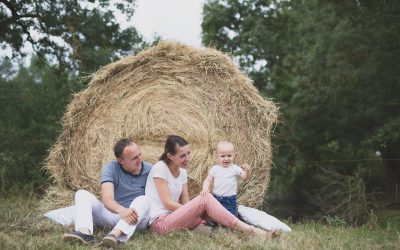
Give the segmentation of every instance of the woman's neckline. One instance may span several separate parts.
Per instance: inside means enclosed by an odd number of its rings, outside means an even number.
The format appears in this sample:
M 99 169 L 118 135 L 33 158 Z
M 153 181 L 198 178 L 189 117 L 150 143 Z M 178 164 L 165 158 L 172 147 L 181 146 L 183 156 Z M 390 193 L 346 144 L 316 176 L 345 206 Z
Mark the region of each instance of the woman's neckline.
M 170 173 L 175 179 L 179 177 L 180 175 L 180 167 L 174 166 L 168 166 L 167 162 L 166 165 L 168 168 L 170 172 Z M 175 167 L 175 171 L 174 169 Z

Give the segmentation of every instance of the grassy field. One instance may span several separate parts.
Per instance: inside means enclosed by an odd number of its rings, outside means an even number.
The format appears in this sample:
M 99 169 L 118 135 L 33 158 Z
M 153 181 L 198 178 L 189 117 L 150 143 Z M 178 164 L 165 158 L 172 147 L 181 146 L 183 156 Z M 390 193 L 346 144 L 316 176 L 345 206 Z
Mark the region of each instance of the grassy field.
M 400 249 L 400 211 L 392 211 L 391 213 L 380 216 L 372 216 L 372 220 L 367 224 L 361 227 L 352 227 L 345 225 L 339 220 L 332 218 L 325 224 L 312 222 L 294 224 L 288 223 L 293 229 L 293 233 L 282 234 L 280 238 L 272 241 L 257 238 L 241 233 L 224 230 L 216 230 L 212 235 L 207 237 L 190 232 L 178 232 L 162 237 L 146 232 L 138 233 L 127 243 L 119 247 L 123 249 L 158 249 L 240 249 Z M 57 225 L 47 220 L 37 212 L 38 199 L 26 197 L 14 197 L 10 198 L 0 198 L 0 249 L 95 249 L 100 247 L 88 247 L 64 243 L 61 239 L 61 235 L 65 232 L 72 231 L 72 227 L 68 228 Z M 97 227 L 96 239 L 100 240 L 107 230 Z

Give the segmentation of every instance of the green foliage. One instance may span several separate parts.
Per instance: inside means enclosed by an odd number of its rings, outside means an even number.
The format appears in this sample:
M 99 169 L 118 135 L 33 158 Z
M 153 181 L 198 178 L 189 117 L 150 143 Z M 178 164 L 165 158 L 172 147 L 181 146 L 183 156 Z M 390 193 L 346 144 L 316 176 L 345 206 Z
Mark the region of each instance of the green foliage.
M 116 19 L 116 15 L 124 15 L 128 20 L 132 17 L 134 10 L 134 1 L 110 1 L 106 0 L 88 1 L 69 1 L 53 0 L 39 1 L 19 0 L 13 1 L 1 0 L 0 5 L 0 23 L 1 31 L 0 42 L 3 48 L 8 46 L 12 48 L 13 58 L 19 58 L 27 55 L 22 49 L 27 43 L 31 44 L 34 51 L 39 58 L 52 64 L 57 63 L 61 70 L 69 69 L 90 72 L 97 69 L 99 65 L 104 65 L 125 55 L 145 45 L 134 27 L 129 27 L 122 30 Z
M 323 216 L 322 218 L 323 222 L 324 222 L 328 225 L 332 227 L 336 227 L 340 226 L 344 227 L 347 226 L 347 222 L 346 221 L 342 219 L 337 216 L 331 216 L 327 215 L 329 216 Z
M 324 210 L 322 203 L 332 207 L 338 199 L 326 199 L 336 192 L 334 188 L 326 188 L 334 181 L 322 183 L 316 173 L 318 168 L 322 167 L 343 176 L 339 181 L 358 176 L 364 183 L 367 197 L 378 189 L 383 189 L 394 198 L 395 186 L 400 184 L 400 161 L 387 159 L 400 159 L 399 133 L 400 103 L 398 96 L 400 92 L 400 72 L 397 65 L 400 60 L 400 1 L 346 1 L 296 0 L 292 1 L 254 0 L 243 1 L 235 0 L 207 1 L 204 7 L 203 28 L 203 44 L 214 44 L 237 57 L 240 64 L 254 80 L 254 84 L 266 95 L 279 103 L 281 110 L 281 123 L 273 142 L 275 147 L 273 176 L 270 197 L 271 205 L 279 206 L 274 201 L 286 202 L 291 208 L 290 215 L 306 214 L 313 215 Z M 318 205 L 312 200 L 323 197 L 324 201 Z M 382 154 L 381 159 L 373 155 L 378 149 Z M 350 185 L 343 194 L 350 194 Z
M 0 43 L 3 48 L 12 48 L 13 58 L 0 57 L 0 128 L 0 194 L 15 192 L 36 192 L 42 190 L 48 182 L 46 173 L 41 170 L 49 149 L 54 144 L 61 128 L 59 123 L 66 106 L 73 93 L 85 87 L 89 80 L 87 76 L 97 70 L 102 66 L 129 54 L 133 54 L 139 49 L 147 45 L 133 26 L 123 29 L 117 21 L 117 15 L 122 15 L 129 20 L 133 15 L 135 1 L 122 0 L 118 1 L 99 0 L 93 1 L 36 1 L 18 0 L 12 1 L 0 0 Z M 27 43 L 31 45 L 34 52 L 31 64 L 28 68 L 21 65 L 21 60 L 25 59 Z
M 54 142 L 59 132 L 60 128 L 59 120 L 73 90 L 79 88 L 72 83 L 72 79 L 65 73 L 60 73 L 55 67 L 39 67 L 35 58 L 29 68 L 20 67 L 16 77 L 8 80 L 4 78 L 0 78 L 0 102 L 2 106 L 0 112 L 0 193 L 4 193 L 14 189 L 21 191 L 29 191 L 41 189 L 47 175 L 41 171 L 42 163 L 46 156 L 48 150 Z
M 378 145 L 377 147 L 380 149 L 385 150 L 385 149 L 394 147 L 400 140 L 400 117 L 396 117 L 396 118 L 391 119 L 386 123 L 379 127 L 375 132 L 366 142 L 367 143 L 371 145 Z

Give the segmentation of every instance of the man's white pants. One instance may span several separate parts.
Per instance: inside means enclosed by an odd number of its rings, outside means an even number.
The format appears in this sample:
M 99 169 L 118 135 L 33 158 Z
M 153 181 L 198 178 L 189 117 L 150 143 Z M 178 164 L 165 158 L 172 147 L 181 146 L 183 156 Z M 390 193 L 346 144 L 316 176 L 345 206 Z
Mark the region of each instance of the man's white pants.
M 120 241 L 125 242 L 132 236 L 136 229 L 146 229 L 149 221 L 149 217 L 150 203 L 146 196 L 140 196 L 133 200 L 129 208 L 134 208 L 138 213 L 138 222 L 134 225 L 130 225 L 124 220 L 120 219 L 119 215 L 111 212 L 92 194 L 85 190 L 78 190 L 75 195 L 75 205 L 76 209 L 75 220 L 75 230 L 77 231 L 82 228 L 87 228 L 93 235 L 93 224 L 97 225 L 106 226 L 121 230 L 124 233 L 117 239 Z

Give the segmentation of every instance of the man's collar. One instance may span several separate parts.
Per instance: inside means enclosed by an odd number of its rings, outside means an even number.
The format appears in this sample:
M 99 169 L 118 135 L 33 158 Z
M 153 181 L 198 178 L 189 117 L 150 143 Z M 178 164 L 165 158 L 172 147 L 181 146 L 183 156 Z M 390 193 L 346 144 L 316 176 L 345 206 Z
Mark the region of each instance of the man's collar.
M 142 160 L 141 164 L 141 168 L 139 174 L 135 175 L 130 172 L 125 170 L 121 164 L 117 161 L 118 164 L 123 172 L 130 175 L 135 176 L 140 176 L 142 173 L 144 168 L 144 164 Z

